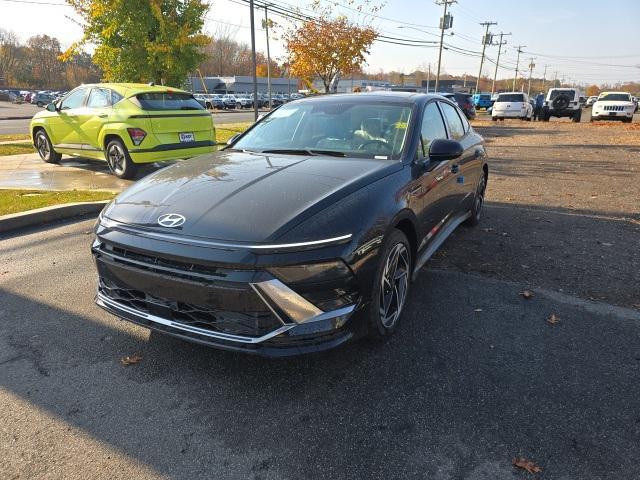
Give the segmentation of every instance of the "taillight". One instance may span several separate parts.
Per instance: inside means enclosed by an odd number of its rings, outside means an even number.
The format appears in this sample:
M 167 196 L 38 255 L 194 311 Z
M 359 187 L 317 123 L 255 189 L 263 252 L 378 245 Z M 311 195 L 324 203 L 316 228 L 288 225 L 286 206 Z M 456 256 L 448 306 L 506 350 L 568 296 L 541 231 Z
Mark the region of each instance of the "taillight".
M 134 145 L 136 146 L 140 145 L 146 136 L 146 132 L 143 130 L 139 128 L 127 128 L 127 130 Z

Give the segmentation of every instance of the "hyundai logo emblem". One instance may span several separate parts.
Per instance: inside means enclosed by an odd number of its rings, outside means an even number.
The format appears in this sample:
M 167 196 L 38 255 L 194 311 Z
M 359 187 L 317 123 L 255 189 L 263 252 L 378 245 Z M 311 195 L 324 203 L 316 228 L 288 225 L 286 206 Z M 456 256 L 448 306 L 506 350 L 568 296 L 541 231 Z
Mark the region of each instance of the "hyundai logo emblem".
M 165 214 L 160 216 L 157 221 L 159 225 L 170 228 L 176 228 L 181 226 L 185 223 L 186 219 L 183 215 L 178 214 L 174 213 Z

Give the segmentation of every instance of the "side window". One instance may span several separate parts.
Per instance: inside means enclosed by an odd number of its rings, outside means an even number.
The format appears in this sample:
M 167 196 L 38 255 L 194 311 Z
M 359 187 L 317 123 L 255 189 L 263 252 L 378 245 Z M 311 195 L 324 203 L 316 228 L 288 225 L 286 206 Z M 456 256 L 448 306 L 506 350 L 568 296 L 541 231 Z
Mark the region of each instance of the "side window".
M 457 112 L 461 120 L 463 125 L 464 131 L 466 134 L 470 129 L 470 125 L 466 117 L 462 112 L 459 111 Z
M 82 88 L 72 92 L 65 98 L 63 100 L 61 104 L 61 110 L 73 109 L 81 107 L 84 101 L 86 94 L 87 88 Z
M 465 130 L 462 122 L 456 108 L 447 103 L 441 102 L 440 105 L 443 111 L 449 130 L 452 139 L 457 140 L 461 139 L 465 135 Z
M 114 105 L 124 98 L 123 96 L 118 93 L 114 91 L 111 91 L 111 104 Z
M 432 141 L 438 139 L 447 139 L 446 131 L 441 114 L 435 102 L 431 102 L 426 106 L 423 114 L 421 130 L 421 141 L 420 145 L 422 156 L 425 157 L 428 155 L 429 146 Z
M 88 107 L 93 108 L 102 108 L 110 106 L 110 91 L 105 89 L 93 88 L 90 93 L 87 104 Z

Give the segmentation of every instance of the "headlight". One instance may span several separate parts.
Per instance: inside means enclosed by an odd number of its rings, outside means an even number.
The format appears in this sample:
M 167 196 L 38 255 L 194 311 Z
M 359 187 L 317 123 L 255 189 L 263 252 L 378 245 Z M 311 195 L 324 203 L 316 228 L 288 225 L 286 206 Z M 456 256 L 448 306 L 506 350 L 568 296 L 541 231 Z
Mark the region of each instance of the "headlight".
M 356 303 L 359 297 L 359 293 L 356 280 L 349 267 L 342 260 L 330 262 L 302 265 L 274 267 L 267 270 L 290 288 L 323 311 L 332 311 Z

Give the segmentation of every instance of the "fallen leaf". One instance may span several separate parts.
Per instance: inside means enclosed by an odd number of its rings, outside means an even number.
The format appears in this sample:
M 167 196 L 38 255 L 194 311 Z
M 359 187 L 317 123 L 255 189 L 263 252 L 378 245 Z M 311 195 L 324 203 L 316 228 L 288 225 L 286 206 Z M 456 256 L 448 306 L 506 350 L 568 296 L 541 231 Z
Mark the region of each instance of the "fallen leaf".
M 5 274 L 9 273 L 9 271 L 2 271 L 0 274 L 4 275 Z
M 534 293 L 528 290 L 525 290 L 521 292 L 520 291 L 519 295 L 528 300 L 534 297 Z
M 553 325 L 557 324 L 560 320 L 555 314 L 551 314 L 547 319 L 546 321 L 550 324 Z
M 532 461 L 522 457 L 512 459 L 512 465 L 519 468 L 523 469 L 532 474 L 541 472 L 542 468 L 537 465 Z
M 136 364 L 140 362 L 143 358 L 142 356 L 138 354 L 134 354 L 134 355 L 122 357 L 120 360 L 121 364 L 125 366 Z

